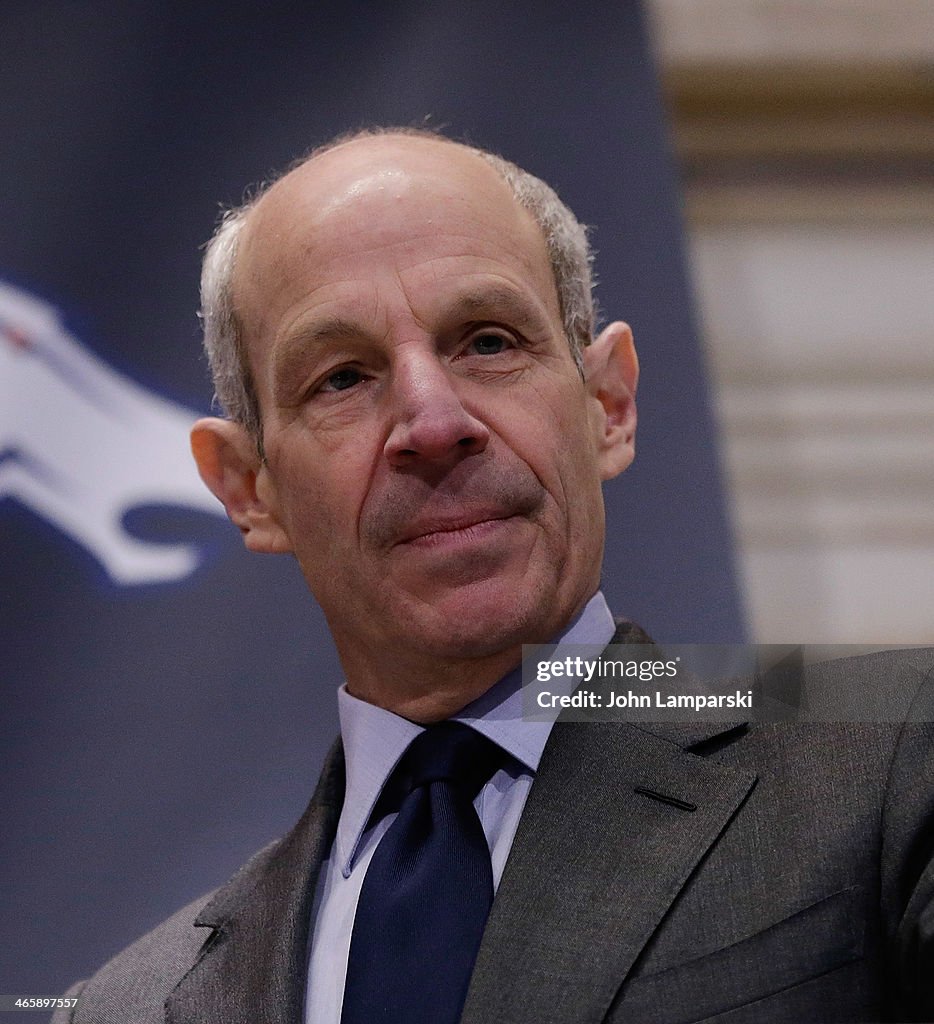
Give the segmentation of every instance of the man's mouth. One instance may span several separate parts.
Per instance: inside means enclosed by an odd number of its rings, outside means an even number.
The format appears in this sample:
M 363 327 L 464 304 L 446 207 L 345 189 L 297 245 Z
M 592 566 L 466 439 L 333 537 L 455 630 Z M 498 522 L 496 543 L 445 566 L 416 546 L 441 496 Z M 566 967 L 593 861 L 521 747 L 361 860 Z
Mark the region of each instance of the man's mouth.
M 402 546 L 423 547 L 467 542 L 484 537 L 516 517 L 512 512 L 483 512 L 421 521 L 406 530 L 398 545 Z

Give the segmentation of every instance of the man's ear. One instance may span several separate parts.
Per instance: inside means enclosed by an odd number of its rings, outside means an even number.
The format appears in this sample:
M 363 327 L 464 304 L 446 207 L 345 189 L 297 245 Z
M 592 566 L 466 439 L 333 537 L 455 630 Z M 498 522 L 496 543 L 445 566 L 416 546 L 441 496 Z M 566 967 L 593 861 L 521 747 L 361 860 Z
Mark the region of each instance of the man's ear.
M 269 553 L 283 553 L 291 551 L 291 546 L 268 496 L 271 491 L 270 480 L 258 489 L 258 478 L 269 473 L 258 455 L 255 441 L 243 426 L 231 421 L 212 417 L 201 419 L 194 424 L 191 434 L 191 448 L 202 480 L 225 507 L 229 518 L 241 531 L 246 547 L 253 551 Z
M 617 321 L 608 325 L 582 353 L 585 385 L 593 403 L 595 440 L 602 479 L 607 480 L 616 476 L 631 465 L 635 455 L 635 435 L 637 419 L 635 397 L 638 381 L 639 367 L 631 330 L 627 324 Z

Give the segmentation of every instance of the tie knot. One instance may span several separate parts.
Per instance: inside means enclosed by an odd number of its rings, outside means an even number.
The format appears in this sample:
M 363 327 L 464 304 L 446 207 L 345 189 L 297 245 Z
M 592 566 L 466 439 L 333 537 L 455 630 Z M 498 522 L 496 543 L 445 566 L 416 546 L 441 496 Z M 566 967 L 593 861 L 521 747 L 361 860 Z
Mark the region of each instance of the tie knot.
M 438 781 L 447 781 L 460 786 L 469 792 L 472 800 L 502 761 L 502 752 L 497 745 L 470 727 L 457 722 L 446 721 L 428 727 L 409 745 L 397 769 L 401 784 L 406 791 Z

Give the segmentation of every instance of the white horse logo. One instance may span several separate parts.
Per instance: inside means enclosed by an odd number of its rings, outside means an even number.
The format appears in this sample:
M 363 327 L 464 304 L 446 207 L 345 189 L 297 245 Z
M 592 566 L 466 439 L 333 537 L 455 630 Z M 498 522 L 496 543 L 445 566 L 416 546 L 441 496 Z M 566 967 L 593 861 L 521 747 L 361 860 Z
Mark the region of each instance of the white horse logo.
M 122 518 L 131 507 L 146 504 L 182 506 L 222 516 L 223 510 L 199 480 L 188 447 L 188 431 L 198 414 L 155 395 L 119 374 L 89 352 L 66 329 L 54 307 L 0 281 L 0 499 L 15 498 L 94 554 L 115 583 L 132 584 L 178 580 L 192 573 L 200 560 L 196 545 L 146 543 L 126 534 Z

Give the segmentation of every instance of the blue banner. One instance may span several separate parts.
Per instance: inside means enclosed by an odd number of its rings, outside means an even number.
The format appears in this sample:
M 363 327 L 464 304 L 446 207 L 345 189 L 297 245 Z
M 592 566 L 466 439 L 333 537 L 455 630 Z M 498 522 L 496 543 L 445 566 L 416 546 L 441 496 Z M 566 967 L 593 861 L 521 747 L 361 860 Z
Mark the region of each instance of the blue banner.
M 324 623 L 292 561 L 250 555 L 194 472 L 187 449 L 187 427 L 212 404 L 195 314 L 201 245 L 212 231 L 220 204 L 240 202 L 244 188 L 336 132 L 373 123 L 428 124 L 503 154 L 550 182 L 594 233 L 601 309 L 633 324 L 642 360 L 639 454 L 635 466 L 607 488 L 609 530 L 604 587 L 612 608 L 641 622 L 660 639 L 712 642 L 740 640 L 742 625 L 705 379 L 684 271 L 676 180 L 639 4 L 343 3 L 251 5 L 112 2 L 91 5 L 11 2 L 0 10 L 3 94 L 0 163 L 0 664 L 2 671 L 0 806 L 0 993 L 59 993 L 177 907 L 216 885 L 301 813 L 337 728 L 334 689 L 343 677 Z

